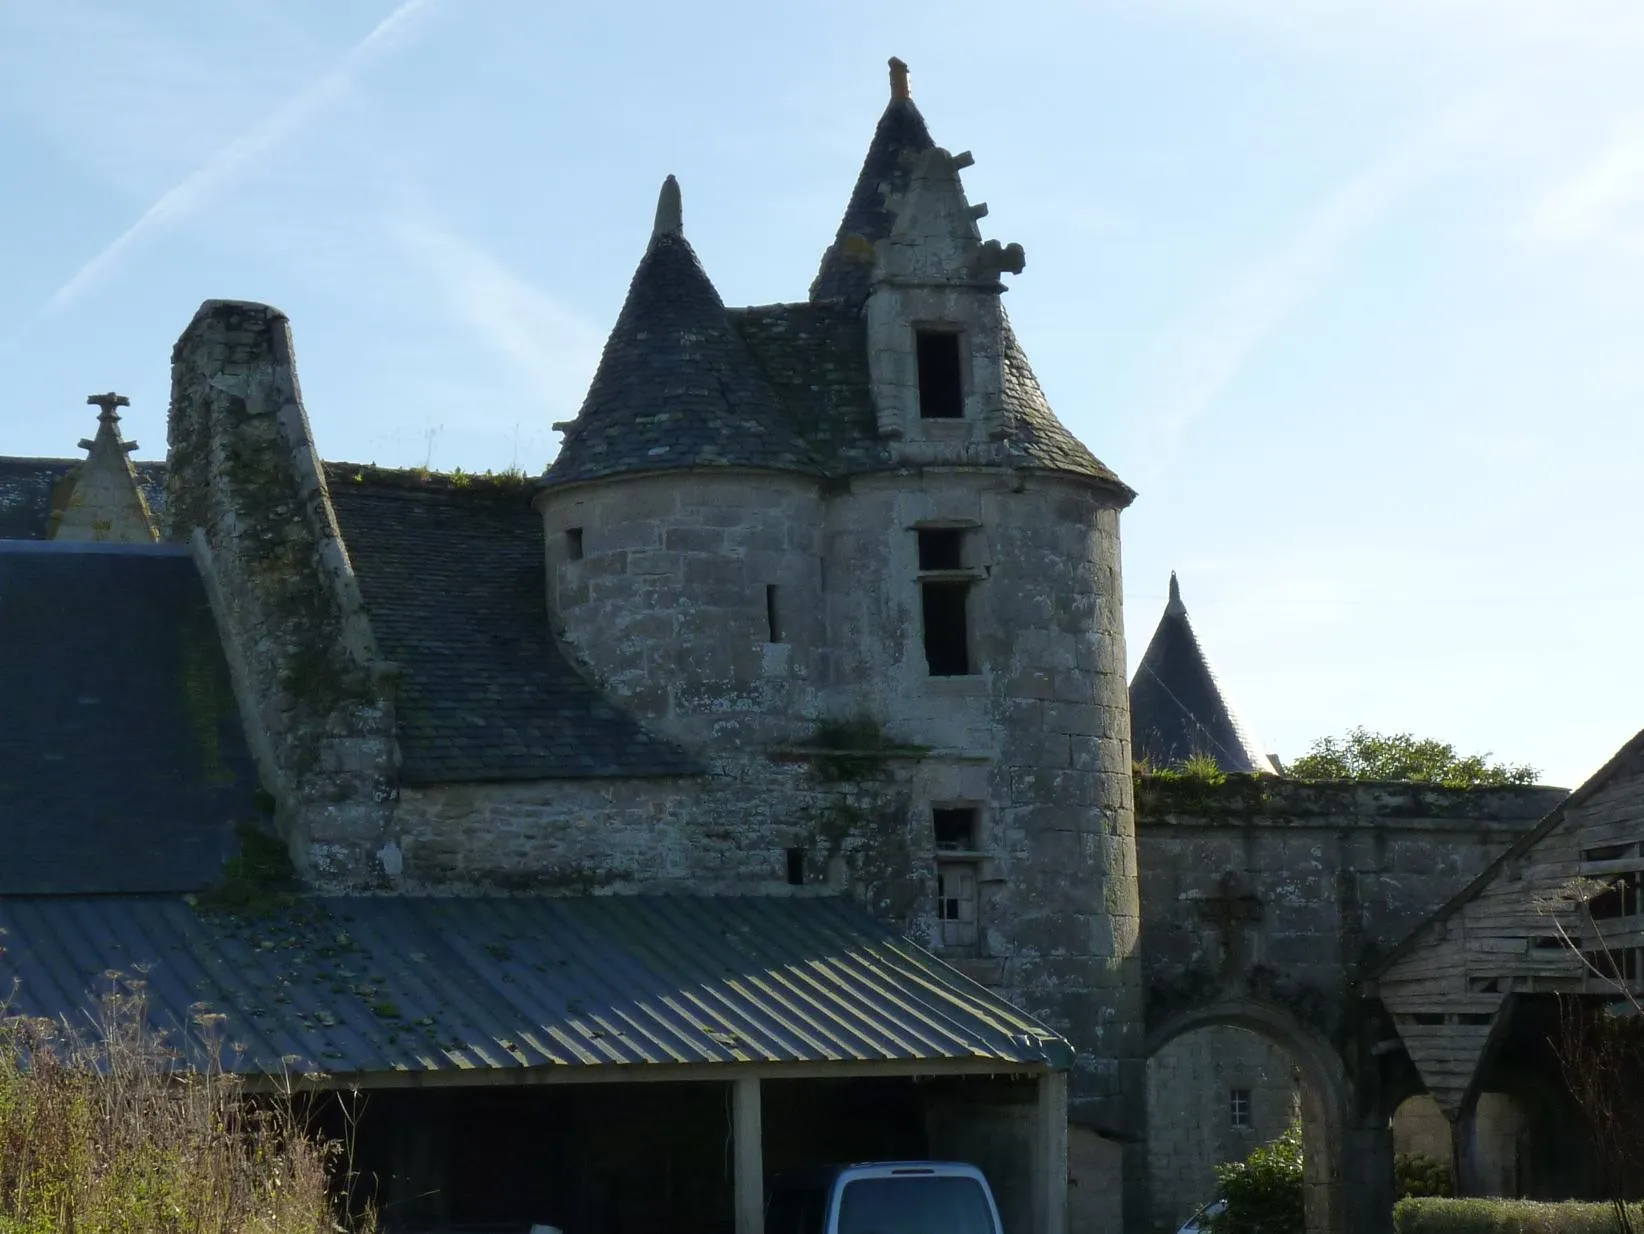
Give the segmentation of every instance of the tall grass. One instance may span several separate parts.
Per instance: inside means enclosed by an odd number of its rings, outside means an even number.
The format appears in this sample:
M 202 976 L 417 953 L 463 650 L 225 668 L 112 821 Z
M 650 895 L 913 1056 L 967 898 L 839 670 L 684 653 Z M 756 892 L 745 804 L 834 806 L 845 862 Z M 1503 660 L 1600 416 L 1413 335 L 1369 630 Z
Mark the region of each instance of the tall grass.
M 1619 1234 L 1621 1227 L 1613 1204 L 1598 1202 L 1546 1202 L 1485 1198 L 1409 1198 L 1398 1201 L 1393 1211 L 1396 1234 Z M 1637 1205 L 1629 1205 L 1629 1216 L 1638 1219 Z
M 53 1021 L 0 1015 L 0 1234 L 329 1234 L 353 1228 L 340 1222 L 332 1186 L 340 1148 L 308 1134 L 286 1098 L 253 1097 L 222 1067 L 214 1034 L 222 1018 L 200 1012 L 190 1031 L 204 1065 L 185 1067 L 179 1051 L 148 1024 L 141 982 L 123 982 L 100 1001 L 100 1016 L 84 1031 Z

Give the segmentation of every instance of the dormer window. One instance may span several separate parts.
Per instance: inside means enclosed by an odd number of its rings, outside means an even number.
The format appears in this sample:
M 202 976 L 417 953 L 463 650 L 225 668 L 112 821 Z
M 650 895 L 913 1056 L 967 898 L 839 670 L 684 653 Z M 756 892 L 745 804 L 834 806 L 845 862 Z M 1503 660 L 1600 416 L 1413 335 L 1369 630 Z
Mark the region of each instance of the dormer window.
M 962 337 L 956 329 L 918 328 L 915 332 L 920 418 L 925 419 L 961 419 L 964 415 L 964 385 L 962 369 Z

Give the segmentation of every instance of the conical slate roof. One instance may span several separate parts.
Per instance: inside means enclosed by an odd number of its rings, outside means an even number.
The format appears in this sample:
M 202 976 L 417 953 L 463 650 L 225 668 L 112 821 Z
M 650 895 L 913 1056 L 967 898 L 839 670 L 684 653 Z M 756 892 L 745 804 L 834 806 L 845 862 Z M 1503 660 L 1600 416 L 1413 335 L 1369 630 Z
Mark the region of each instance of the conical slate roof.
M 719 296 L 682 232 L 678 184 L 671 175 L 663 185 L 653 237 L 639 265 L 577 419 L 566 426 L 562 448 L 543 479 L 546 484 L 560 484 L 633 472 L 720 466 L 747 466 L 786 470 L 816 471 L 816 463 L 727 314 Z
M 892 97 L 876 129 L 833 244 L 825 253 L 809 294 L 812 301 L 837 300 L 860 303 L 869 291 L 876 242 L 889 236 L 895 218 L 887 206 L 887 198 L 906 190 L 914 156 L 934 146 L 923 119 L 907 90 L 907 66 L 895 58 L 891 60 Z
M 1175 766 L 1194 755 L 1212 755 L 1223 772 L 1278 774 L 1272 762 L 1251 740 L 1225 697 L 1192 627 L 1173 572 L 1166 609 L 1137 669 L 1130 688 L 1132 738 L 1135 759 L 1156 767 Z

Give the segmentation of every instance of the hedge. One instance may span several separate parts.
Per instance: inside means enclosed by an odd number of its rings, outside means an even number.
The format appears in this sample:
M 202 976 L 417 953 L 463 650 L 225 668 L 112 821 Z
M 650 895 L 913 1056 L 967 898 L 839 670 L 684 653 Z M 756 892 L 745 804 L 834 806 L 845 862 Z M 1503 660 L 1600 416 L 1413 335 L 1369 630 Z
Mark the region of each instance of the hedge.
M 1396 1234 L 1618 1234 L 1619 1224 L 1614 1207 L 1610 1203 L 1568 1201 L 1555 1203 L 1489 1198 L 1406 1198 L 1396 1203 L 1393 1213 Z M 1644 1229 L 1644 1205 L 1629 1205 L 1635 1229 Z

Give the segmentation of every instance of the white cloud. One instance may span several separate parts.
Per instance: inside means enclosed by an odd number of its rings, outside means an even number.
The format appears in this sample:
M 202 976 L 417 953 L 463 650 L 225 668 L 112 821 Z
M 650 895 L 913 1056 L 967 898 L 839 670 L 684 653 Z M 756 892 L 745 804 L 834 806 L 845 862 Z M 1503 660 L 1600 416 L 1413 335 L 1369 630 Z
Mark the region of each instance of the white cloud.
M 157 199 L 138 219 L 77 271 L 49 297 L 36 318 L 52 315 L 68 307 L 109 274 L 148 234 L 176 223 L 202 210 L 259 160 L 265 157 L 350 89 L 358 75 L 384 54 L 403 42 L 437 0 L 404 0 L 341 58 L 335 67 L 280 106 L 265 119 L 240 134 Z
M 1599 242 L 1606 247 L 1644 252 L 1644 137 L 1626 136 L 1610 145 L 1591 163 L 1547 192 L 1533 207 L 1521 232 L 1527 240 L 1545 244 L 1564 245 Z
M 517 415 L 517 405 L 552 408 L 569 420 L 580 401 L 603 340 L 596 329 L 511 271 L 496 258 L 466 240 L 421 220 L 399 222 L 392 230 L 409 255 L 432 274 L 452 315 L 469 328 L 477 338 L 512 366 L 520 379 L 520 402 L 504 414 Z
M 1141 480 L 1145 488 L 1169 463 L 1186 428 L 1208 411 L 1236 379 L 1241 369 L 1282 323 L 1325 283 L 1344 252 L 1398 201 L 1441 169 L 1459 144 L 1491 128 L 1499 111 L 1496 99 L 1486 96 L 1465 102 L 1379 158 L 1323 199 L 1282 246 L 1254 263 L 1238 284 L 1211 297 L 1155 347 L 1149 376 L 1143 379 L 1144 404 L 1132 421 L 1145 426 L 1149 454 Z

